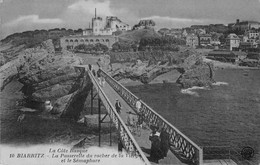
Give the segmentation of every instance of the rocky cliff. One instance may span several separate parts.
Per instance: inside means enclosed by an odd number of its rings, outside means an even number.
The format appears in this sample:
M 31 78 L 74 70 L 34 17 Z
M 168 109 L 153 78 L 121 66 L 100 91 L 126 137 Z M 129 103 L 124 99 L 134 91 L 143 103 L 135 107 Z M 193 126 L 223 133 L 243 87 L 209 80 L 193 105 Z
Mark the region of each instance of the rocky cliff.
M 42 59 L 48 58 L 48 62 L 49 61 L 53 60 L 51 59 L 54 55 L 54 49 L 51 40 L 47 40 L 40 45 L 34 48 L 22 49 L 20 48 L 22 47 L 16 48 L 16 49 L 12 47 L 8 49 L 7 48 L 3 54 L 2 52 L 2 59 L 6 59 L 6 55 L 7 56 L 9 57 L 4 65 L 0 67 L 0 83 L 1 91 L 7 83 L 9 83 L 12 78 L 18 75 L 19 72 L 26 72 L 26 73 L 30 71 L 30 69 L 37 67 L 39 61 L 44 60 Z
M 1 87 L 4 87 L 14 76 L 24 85 L 22 89 L 25 99 L 25 106 L 39 110 L 44 110 L 43 106 L 45 101 L 49 100 L 53 106 L 53 109 L 47 113 L 57 116 L 76 118 L 78 116 L 84 105 L 84 100 L 87 96 L 91 86 L 90 80 L 86 73 L 84 68 L 78 67 L 74 67 L 82 64 L 81 58 L 76 56 L 70 52 L 64 50 L 60 55 L 55 54 L 54 47 L 51 40 L 47 40 L 37 47 L 26 49 L 20 52 L 15 59 L 7 63 L 0 68 L 1 80 Z

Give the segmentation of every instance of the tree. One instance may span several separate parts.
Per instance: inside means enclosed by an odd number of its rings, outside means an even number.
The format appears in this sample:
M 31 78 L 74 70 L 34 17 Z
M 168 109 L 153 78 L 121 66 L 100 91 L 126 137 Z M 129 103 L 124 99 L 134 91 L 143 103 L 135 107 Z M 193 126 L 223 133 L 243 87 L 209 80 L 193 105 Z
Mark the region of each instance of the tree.
M 112 45 L 112 51 L 120 51 L 127 52 L 131 50 L 132 48 L 132 44 L 133 44 L 135 43 L 124 41 L 120 41 L 122 42 L 117 42 Z
M 164 36 L 165 35 L 171 32 L 170 31 L 170 30 L 166 28 L 162 28 L 157 32 Z
M 108 51 L 108 47 L 105 45 L 100 43 L 96 43 L 98 44 L 95 44 L 95 49 L 96 51 L 100 51 L 107 52 Z

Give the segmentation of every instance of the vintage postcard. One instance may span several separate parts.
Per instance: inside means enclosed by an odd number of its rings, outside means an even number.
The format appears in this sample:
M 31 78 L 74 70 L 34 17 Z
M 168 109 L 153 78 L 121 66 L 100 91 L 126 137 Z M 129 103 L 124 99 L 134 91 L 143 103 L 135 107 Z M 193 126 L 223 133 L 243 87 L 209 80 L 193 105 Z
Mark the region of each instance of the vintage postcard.
M 0 0 L 0 136 L 0 165 L 107 165 L 111 164 L 142 165 L 166 164 L 173 165 L 260 165 L 260 16 L 260 0 L 252 0 L 115 0 Z

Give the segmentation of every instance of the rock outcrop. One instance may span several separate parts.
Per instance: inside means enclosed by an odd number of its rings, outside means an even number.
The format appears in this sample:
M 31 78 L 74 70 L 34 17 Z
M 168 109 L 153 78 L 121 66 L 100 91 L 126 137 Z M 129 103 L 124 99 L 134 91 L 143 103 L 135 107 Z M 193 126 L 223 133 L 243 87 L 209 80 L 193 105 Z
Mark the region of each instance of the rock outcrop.
M 158 76 L 162 74 L 170 71 L 176 68 L 174 67 L 176 66 L 171 66 L 167 65 L 170 63 L 165 63 L 159 62 L 156 64 L 151 64 L 148 62 L 142 62 L 141 60 L 137 60 L 136 64 L 133 65 L 128 67 L 122 68 L 118 70 L 115 71 L 112 75 L 115 79 L 119 80 L 123 79 L 128 78 L 135 81 L 136 80 L 138 80 L 145 84 L 147 84 L 157 77 Z
M 212 63 L 207 63 L 203 62 L 201 57 L 195 54 L 186 59 L 181 68 L 179 68 L 179 71 L 183 74 L 178 78 L 177 83 L 181 84 L 183 88 L 189 88 L 195 86 L 200 86 L 198 87 L 205 86 L 211 86 L 212 83 L 215 82 L 214 79 L 214 68 Z
M 149 83 L 154 79 L 160 75 L 168 72 L 174 69 L 178 69 L 178 71 L 180 67 L 179 65 L 183 64 L 183 61 L 188 57 L 195 53 L 195 51 L 191 49 L 187 48 L 181 48 L 181 50 L 177 52 L 158 51 L 148 52 L 136 52 L 116 53 L 112 53 L 110 54 L 112 63 L 113 62 L 124 62 L 126 63 L 125 67 L 118 69 L 113 68 L 114 70 L 112 74 L 111 75 L 118 80 L 125 78 L 129 78 L 132 80 L 136 80 L 140 81 L 145 84 Z M 188 62 L 187 66 L 192 64 L 190 64 Z M 144 61 L 146 62 L 141 62 Z

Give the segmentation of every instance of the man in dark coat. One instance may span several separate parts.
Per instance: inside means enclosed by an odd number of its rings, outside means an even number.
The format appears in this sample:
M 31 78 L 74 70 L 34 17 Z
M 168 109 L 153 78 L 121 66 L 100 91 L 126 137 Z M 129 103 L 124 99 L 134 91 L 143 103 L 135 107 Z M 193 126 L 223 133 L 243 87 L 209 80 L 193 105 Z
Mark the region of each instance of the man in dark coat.
M 161 150 L 161 146 L 160 133 L 158 132 L 158 128 L 159 127 L 151 125 L 153 126 L 151 126 L 152 132 L 149 137 L 149 139 L 151 142 L 151 146 L 150 159 L 152 162 L 159 163 L 159 159 L 162 159 L 163 155 L 162 151 Z
M 160 135 L 161 142 L 161 146 L 160 147 L 164 158 L 165 156 L 166 158 L 169 148 L 170 145 L 169 138 L 170 137 L 168 133 L 162 129 Z
M 119 115 L 121 112 L 121 104 L 117 98 L 116 100 L 115 107 L 117 112 L 118 112 Z

